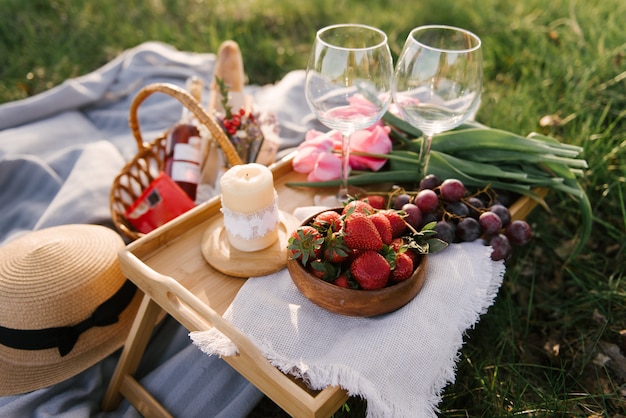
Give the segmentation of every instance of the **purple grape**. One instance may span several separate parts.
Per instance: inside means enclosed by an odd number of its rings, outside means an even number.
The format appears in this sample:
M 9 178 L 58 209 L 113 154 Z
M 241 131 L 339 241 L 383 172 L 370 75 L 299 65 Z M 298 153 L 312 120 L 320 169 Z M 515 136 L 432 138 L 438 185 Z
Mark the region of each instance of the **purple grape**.
M 439 221 L 439 220 L 434 213 L 429 213 L 427 214 L 423 214 L 422 220 L 421 224 L 420 229 L 424 226 L 432 222 L 435 222 Z
M 489 211 L 482 213 L 478 219 L 479 224 L 485 234 L 490 235 L 494 235 L 500 233 L 502 226 L 502 222 L 500 218 L 496 213 Z
M 500 218 L 502 222 L 502 226 L 505 227 L 511 222 L 511 216 L 508 208 L 502 205 L 498 204 L 494 204 L 488 209 L 492 212 L 496 213 Z
M 439 201 L 438 196 L 433 190 L 429 189 L 426 189 L 419 191 L 415 198 L 414 202 L 420 209 L 422 213 L 430 213 L 434 212 L 438 205 Z
M 464 218 L 469 216 L 469 209 L 466 204 L 460 201 L 455 201 L 457 202 L 449 202 L 446 206 L 446 211 L 451 214 L 455 215 L 459 217 Z
M 492 248 L 491 259 L 495 261 L 505 260 L 510 257 L 512 252 L 512 248 L 510 243 L 507 237 L 503 234 L 500 234 L 493 236 L 489 242 L 489 244 Z
M 440 221 L 435 225 L 434 229 L 437 233 L 437 237 L 442 240 L 450 244 L 454 242 L 455 238 L 455 229 L 456 229 L 455 225 L 449 222 L 445 221 Z
M 511 244 L 520 246 L 524 245 L 530 241 L 532 237 L 532 229 L 528 223 L 522 220 L 515 220 L 508 225 L 505 230 L 505 234 Z
M 419 190 L 421 190 L 428 189 L 433 190 L 441 185 L 441 180 L 436 176 L 432 174 L 431 174 L 424 176 L 420 182 L 419 186 Z
M 444 208 L 442 205 L 438 205 L 438 206 L 433 213 L 437 219 L 438 220 L 443 220 L 444 214 Z
M 476 197 L 471 197 L 465 200 L 465 202 L 469 209 L 469 216 L 474 217 L 472 218 L 478 219 L 481 214 L 481 210 L 485 208 L 484 204 L 482 200 Z
M 477 239 L 482 235 L 482 231 L 478 222 L 476 219 L 469 217 L 463 219 L 457 224 L 456 229 L 456 235 L 460 240 L 464 242 L 468 242 L 473 241 Z
M 404 193 L 395 197 L 393 205 L 393 208 L 397 210 L 401 210 L 401 209 L 405 204 L 409 203 L 411 198 L 409 194 Z
M 421 225 L 422 219 L 422 214 L 418 206 L 412 203 L 408 203 L 404 205 L 400 209 L 406 213 L 405 221 L 410 225 L 417 229 Z
M 460 180 L 456 179 L 445 179 L 439 188 L 441 197 L 445 200 L 449 202 L 455 202 L 460 200 L 464 196 L 466 191 L 464 185 Z
M 500 204 L 506 207 L 509 207 L 511 203 L 512 199 L 512 198 L 509 192 L 505 191 L 498 191 L 498 194 L 496 198 L 496 202 L 494 203 Z

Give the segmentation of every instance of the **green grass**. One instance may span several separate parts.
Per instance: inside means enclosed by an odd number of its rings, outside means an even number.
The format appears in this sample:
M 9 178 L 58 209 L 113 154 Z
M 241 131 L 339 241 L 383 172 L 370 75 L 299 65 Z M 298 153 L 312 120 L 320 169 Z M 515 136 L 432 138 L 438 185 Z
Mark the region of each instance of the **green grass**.
M 420 2 L 335 0 L 215 1 L 187 0 L 117 1 L 61 0 L 0 0 L 0 103 L 28 97 L 97 68 L 124 50 L 147 40 L 161 40 L 183 50 L 213 53 L 224 39 L 234 39 L 241 45 L 250 84 L 267 84 L 278 80 L 290 70 L 304 68 L 315 29 L 328 24 L 352 20 L 377 26 L 388 33 L 392 53 L 397 57 L 407 32 L 416 25 L 438 22 L 465 27 L 480 35 L 484 44 L 485 76 L 483 102 L 477 118 L 484 124 L 522 134 L 537 131 L 583 147 L 589 166 L 583 181 L 594 210 L 594 229 L 583 253 L 566 263 L 579 223 L 578 207 L 565 195 L 549 195 L 550 213 L 538 208 L 528 217 L 537 234 L 531 245 L 517 249 L 496 302 L 475 328 L 469 331 L 459 361 L 456 381 L 446 388 L 440 412 L 443 417 L 548 416 L 579 417 L 613 417 L 626 414 L 626 378 L 612 362 L 600 363 L 602 347 L 613 343 L 626 354 L 626 90 L 626 3 L 621 0 L 564 1 L 426 0 Z M 353 398 L 340 416 L 362 416 L 364 403 Z M 256 416 L 282 416 L 269 403 L 255 411 Z M 560 122 L 550 126 L 540 126 L 541 117 L 553 114 Z

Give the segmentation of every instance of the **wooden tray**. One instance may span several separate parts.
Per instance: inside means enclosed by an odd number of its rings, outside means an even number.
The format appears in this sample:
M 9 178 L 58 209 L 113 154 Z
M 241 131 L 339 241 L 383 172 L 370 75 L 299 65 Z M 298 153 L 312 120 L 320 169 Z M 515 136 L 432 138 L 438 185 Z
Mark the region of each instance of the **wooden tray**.
M 201 246 L 203 235 L 216 216 L 220 216 L 220 200 L 218 195 L 167 224 L 131 243 L 119 255 L 122 271 L 154 301 L 190 331 L 205 330 L 215 327 L 231 340 L 238 348 L 239 354 L 223 359 L 292 416 L 305 417 L 331 416 L 349 397 L 344 390 L 338 387 L 329 387 L 319 391 L 310 390 L 300 381 L 284 374 L 271 365 L 247 337 L 221 317 L 247 279 L 225 275 L 211 267 L 202 255 Z M 313 196 L 320 190 L 311 188 L 288 188 L 285 183 L 305 180 L 305 176 L 292 171 L 292 155 L 270 166 L 278 195 L 278 205 L 280 210 L 291 213 L 298 207 L 313 206 Z M 532 199 L 523 198 L 510 208 L 513 219 L 524 218 L 536 204 Z
M 280 222 L 278 228 L 278 239 L 270 246 L 262 250 L 251 252 L 241 251 L 231 246 L 228 240 L 227 233 L 223 221 L 223 216 L 214 216 L 203 237 L 201 244 L 201 251 L 206 261 L 215 269 L 230 276 L 246 278 L 267 275 L 279 271 L 286 266 L 288 255 L 287 245 L 290 234 L 299 226 L 300 222 L 290 213 L 280 211 Z

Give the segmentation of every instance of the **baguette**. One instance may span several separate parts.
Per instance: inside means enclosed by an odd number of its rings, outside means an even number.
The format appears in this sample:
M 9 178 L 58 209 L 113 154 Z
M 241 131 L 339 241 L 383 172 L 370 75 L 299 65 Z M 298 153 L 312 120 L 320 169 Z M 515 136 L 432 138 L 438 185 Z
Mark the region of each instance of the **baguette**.
M 223 80 L 229 91 L 229 103 L 233 111 L 236 112 L 243 107 L 248 112 L 250 108 L 249 98 L 244 94 L 245 76 L 242 54 L 238 44 L 232 40 L 228 40 L 223 42 L 218 50 L 214 78 L 210 87 L 210 93 L 208 106 L 210 111 L 221 113 L 225 112 L 222 103 L 222 96 L 216 78 Z

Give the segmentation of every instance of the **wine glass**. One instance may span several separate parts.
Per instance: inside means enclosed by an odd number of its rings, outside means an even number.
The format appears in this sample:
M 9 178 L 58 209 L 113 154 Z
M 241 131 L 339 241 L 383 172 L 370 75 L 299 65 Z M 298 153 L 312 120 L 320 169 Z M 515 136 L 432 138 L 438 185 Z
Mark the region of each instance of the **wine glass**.
M 479 37 L 465 29 L 442 25 L 428 25 L 415 28 L 409 34 L 397 62 L 394 77 L 393 96 L 394 102 L 404 119 L 422 131 L 423 135 L 419 158 L 421 176 L 427 175 L 431 142 L 434 135 L 457 127 L 475 113 L 480 103 L 483 73 L 482 64 L 481 41 Z
M 305 83 L 305 96 L 310 108 L 321 123 L 330 128 L 340 132 L 342 137 L 341 158 L 341 178 L 337 200 L 341 203 L 345 202 L 350 194 L 348 187 L 350 140 L 352 133 L 371 126 L 381 118 L 387 109 L 391 100 L 391 88 L 393 80 L 393 64 L 385 33 L 377 28 L 360 24 L 337 24 L 320 29 L 316 35 L 307 68 Z

